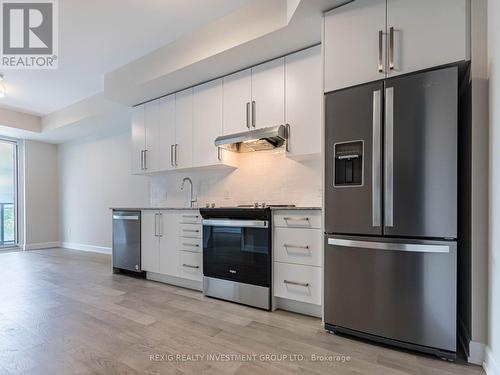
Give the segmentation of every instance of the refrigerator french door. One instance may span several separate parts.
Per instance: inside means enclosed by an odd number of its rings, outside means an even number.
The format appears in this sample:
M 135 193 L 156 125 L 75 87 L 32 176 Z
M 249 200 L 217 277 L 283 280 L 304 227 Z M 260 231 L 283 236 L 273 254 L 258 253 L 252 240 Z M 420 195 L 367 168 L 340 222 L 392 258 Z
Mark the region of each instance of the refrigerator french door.
M 325 325 L 328 330 L 344 332 L 383 342 L 436 354 L 442 357 L 454 357 L 456 350 L 457 154 L 458 140 L 458 67 L 449 67 L 386 80 L 326 94 L 325 163 L 325 278 L 324 293 Z

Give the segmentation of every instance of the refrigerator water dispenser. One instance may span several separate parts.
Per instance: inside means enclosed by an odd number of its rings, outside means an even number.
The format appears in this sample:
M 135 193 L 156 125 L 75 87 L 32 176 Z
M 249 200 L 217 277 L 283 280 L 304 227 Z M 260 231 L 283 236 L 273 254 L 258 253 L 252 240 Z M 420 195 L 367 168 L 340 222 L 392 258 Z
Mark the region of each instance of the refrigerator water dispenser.
M 334 146 L 334 153 L 335 161 L 334 166 L 335 170 L 334 177 L 334 186 L 359 186 L 363 185 L 363 141 L 349 141 L 351 142 L 336 143 Z

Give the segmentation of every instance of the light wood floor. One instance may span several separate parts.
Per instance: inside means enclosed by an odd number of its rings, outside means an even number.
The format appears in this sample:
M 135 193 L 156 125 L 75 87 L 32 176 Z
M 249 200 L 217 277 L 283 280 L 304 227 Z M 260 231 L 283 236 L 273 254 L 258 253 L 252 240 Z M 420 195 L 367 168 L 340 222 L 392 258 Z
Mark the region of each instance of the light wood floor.
M 204 297 L 198 292 L 125 276 L 111 274 L 110 256 L 61 249 L 52 249 L 26 252 L 0 253 L 0 374 L 201 374 L 382 374 L 483 374 L 480 367 L 447 362 L 430 357 L 394 350 L 324 333 L 319 319 L 281 311 L 271 313 Z M 269 353 L 304 356 L 305 360 L 265 361 L 242 360 L 234 361 L 166 361 L 160 356 L 170 354 L 202 355 L 209 353 L 260 355 Z M 314 354 L 350 356 L 349 361 L 314 362 L 309 359 Z M 152 361 L 149 356 L 158 354 L 158 361 Z

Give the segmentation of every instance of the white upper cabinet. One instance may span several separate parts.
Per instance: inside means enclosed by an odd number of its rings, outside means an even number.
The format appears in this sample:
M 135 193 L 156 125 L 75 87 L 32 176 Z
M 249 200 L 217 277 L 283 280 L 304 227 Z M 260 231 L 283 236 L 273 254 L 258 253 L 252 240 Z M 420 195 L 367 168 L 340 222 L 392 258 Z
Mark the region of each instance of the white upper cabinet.
M 322 78 L 321 69 L 321 46 L 316 46 L 285 57 L 285 75 L 286 88 L 285 121 L 290 127 L 289 151 L 287 155 L 290 157 L 299 157 L 321 153 L 321 144 L 322 106 L 323 94 L 321 88 L 321 82 Z
M 188 168 L 216 166 L 237 167 L 238 161 L 237 154 L 217 148 L 214 143 L 219 136 L 252 130 L 258 128 L 290 124 L 291 130 L 291 139 L 287 156 L 295 158 L 321 153 L 321 119 L 323 95 L 321 89 L 321 49 L 319 45 L 284 57 L 279 58 L 240 72 L 196 86 L 147 103 L 134 108 L 132 124 L 132 173 L 141 174 Z
M 324 25 L 325 75 L 325 92 L 331 91 L 393 76 L 469 59 L 467 30 L 469 30 L 469 0 L 357 0 L 329 12 L 325 17 Z
M 159 110 L 160 114 L 159 127 L 159 148 L 157 152 L 159 156 L 159 170 L 163 171 L 173 169 L 174 165 L 175 130 L 175 95 L 170 95 L 160 99 Z
M 386 61 L 385 44 L 386 22 L 386 0 L 358 0 L 333 10 L 325 16 L 324 25 L 325 93 L 335 90 L 385 78 Z
M 160 104 L 159 99 L 151 102 L 146 103 L 144 108 L 145 114 L 145 138 L 146 144 L 144 158 L 144 167 L 146 172 L 153 172 L 159 170 L 159 162 L 160 158 L 158 152 L 160 146 L 159 142 L 160 122 Z
M 214 165 L 219 163 L 220 152 L 214 143 L 216 137 L 222 135 L 223 123 L 223 94 L 222 79 L 219 79 L 194 87 L 193 108 L 193 165 L 198 166 Z
M 193 146 L 193 87 L 175 94 L 176 99 L 175 110 L 175 139 L 176 141 L 174 145 L 174 165 L 178 168 L 187 168 L 192 166 Z
M 141 105 L 133 108 L 132 113 L 131 133 L 132 143 L 131 164 L 132 174 L 139 174 L 144 172 L 144 163 L 145 138 L 144 110 L 144 106 Z
M 468 29 L 467 13 L 467 0 L 387 0 L 387 19 L 389 76 L 402 74 L 468 59 L 467 40 L 466 34 Z
M 230 75 L 223 78 L 223 134 L 231 134 L 249 130 L 251 121 L 250 114 L 251 99 L 252 92 L 251 69 L 247 69 Z
M 257 66 L 252 68 L 252 92 L 251 115 L 251 128 L 260 128 L 280 125 L 284 124 L 285 85 L 284 58 L 279 58 Z

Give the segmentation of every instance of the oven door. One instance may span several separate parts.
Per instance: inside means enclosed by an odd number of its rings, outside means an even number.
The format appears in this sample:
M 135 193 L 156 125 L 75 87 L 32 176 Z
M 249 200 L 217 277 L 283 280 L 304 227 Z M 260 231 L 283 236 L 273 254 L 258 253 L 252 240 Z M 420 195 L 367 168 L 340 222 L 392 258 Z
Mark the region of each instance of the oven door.
M 218 219 L 204 219 L 203 224 L 203 268 L 204 276 L 218 278 L 267 287 L 271 285 L 271 233 L 269 220 L 240 220 Z

